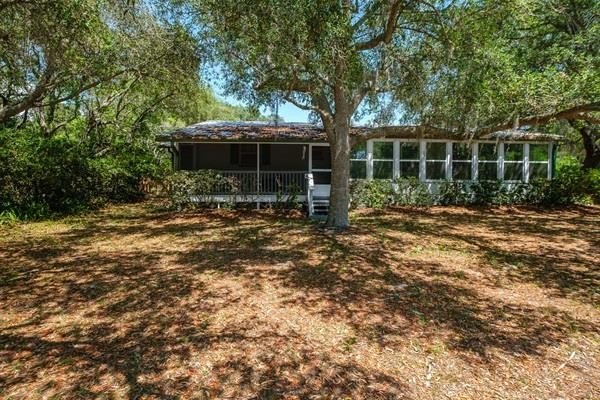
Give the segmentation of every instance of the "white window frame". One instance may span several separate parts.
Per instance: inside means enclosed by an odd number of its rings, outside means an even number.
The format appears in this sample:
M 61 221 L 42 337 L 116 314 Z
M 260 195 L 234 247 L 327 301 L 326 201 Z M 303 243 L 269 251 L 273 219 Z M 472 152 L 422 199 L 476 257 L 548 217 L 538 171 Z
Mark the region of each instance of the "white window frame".
M 373 180 L 373 161 L 393 161 L 393 179 L 401 178 L 401 162 L 419 162 L 419 172 L 418 179 L 423 182 L 430 183 L 440 182 L 444 179 L 427 179 L 426 175 L 427 167 L 427 162 L 444 162 L 446 180 L 453 180 L 453 161 L 471 162 L 471 180 L 458 180 L 464 182 L 473 182 L 480 181 L 480 164 L 496 164 L 496 180 L 508 183 L 529 182 L 529 167 L 532 163 L 547 164 L 548 179 L 552 179 L 552 142 L 547 142 L 495 141 L 491 140 L 473 141 L 471 145 L 471 160 L 453 160 L 452 151 L 454 144 L 469 144 L 468 141 L 437 139 L 371 139 L 366 142 L 366 159 L 351 159 L 351 161 L 366 161 L 366 179 Z M 374 159 L 373 148 L 375 142 L 393 142 L 393 159 Z M 427 160 L 427 143 L 446 143 L 446 159 Z M 530 144 L 548 145 L 548 161 L 534 162 L 529 159 Z M 523 180 L 504 180 L 505 163 L 522 163 Z M 402 143 L 417 143 L 419 147 L 419 159 L 400 159 L 400 151 Z M 515 144 L 523 146 L 523 159 L 515 161 L 505 161 L 505 144 Z M 479 160 L 480 145 L 492 145 L 496 147 L 497 158 L 493 160 Z
M 503 157 L 503 153 L 502 152 L 503 148 L 501 142 L 489 141 L 480 141 L 475 144 L 474 149 L 474 162 L 476 163 L 475 172 L 473 175 L 473 181 L 479 181 L 479 163 L 489 164 L 496 163 L 496 180 L 501 180 L 501 161 Z M 489 144 L 497 146 L 497 156 L 496 160 L 479 160 L 479 145 Z
M 449 159 L 449 180 L 460 182 L 469 182 L 474 180 L 474 171 L 473 167 L 474 151 L 474 145 L 469 143 L 468 141 L 451 141 L 450 144 L 450 148 L 448 153 Z M 466 163 L 466 162 L 470 163 L 471 171 L 470 176 L 472 177 L 469 179 L 463 179 L 455 180 L 453 172 L 454 172 L 454 162 L 462 162 Z M 468 160 L 458 159 L 455 160 L 453 156 L 453 148 L 455 144 L 465 145 L 470 148 L 471 154 L 470 158 Z
M 526 172 L 526 163 L 528 166 L 528 159 L 528 155 L 529 143 L 511 141 L 507 142 L 502 142 L 502 171 L 501 180 L 508 183 L 512 183 L 527 182 L 526 177 L 528 175 Z M 505 145 L 519 145 L 523 146 L 523 158 L 519 161 L 512 160 L 508 161 L 505 158 Z M 519 180 L 514 180 L 504 179 L 505 173 L 505 168 L 506 164 L 518 164 L 521 163 L 522 174 L 522 178 Z
M 400 178 L 402 170 L 400 166 L 402 162 L 417 162 L 419 165 L 419 171 L 417 175 L 416 179 L 422 180 L 421 177 L 421 166 L 422 150 L 420 145 L 420 141 L 415 139 L 404 139 L 402 140 L 397 140 L 397 158 L 396 156 L 397 162 L 397 173 L 396 177 Z M 400 148 L 403 143 L 410 143 L 417 144 L 417 148 L 418 156 L 417 158 L 411 159 L 400 158 Z
M 377 139 L 371 141 L 371 178 L 373 179 L 374 164 L 376 162 L 391 162 L 392 166 L 392 178 L 377 178 L 383 180 L 391 180 L 396 178 L 395 167 L 396 154 L 395 147 L 396 140 L 390 139 L 384 140 L 386 139 Z M 392 158 L 388 159 L 375 159 L 373 150 L 376 143 L 391 143 L 393 147 L 392 146 L 393 151 Z
M 546 179 L 551 179 L 551 169 L 552 147 L 552 143 L 536 142 L 531 142 L 526 144 L 527 146 L 527 165 L 525 169 L 526 182 L 530 182 L 530 168 L 531 164 L 546 164 Z M 535 161 L 531 160 L 530 153 L 530 145 L 542 145 L 546 146 L 547 161 Z
M 350 180 L 361 179 L 367 179 L 368 175 L 368 157 L 369 159 L 368 152 L 368 141 L 364 142 L 365 148 L 365 157 L 364 159 L 350 158 L 350 169 L 352 165 L 352 162 L 364 162 L 365 164 L 365 177 L 363 178 L 354 178 L 350 177 Z
M 448 165 L 450 161 L 451 155 L 448 154 L 448 149 L 452 147 L 448 146 L 450 142 L 446 140 L 439 140 L 430 139 L 421 141 L 421 153 L 422 161 L 420 165 L 423 170 L 421 174 L 423 179 L 420 179 L 425 182 L 440 182 L 445 179 L 448 180 L 448 176 L 449 170 Z M 445 169 L 445 178 L 443 179 L 427 179 L 426 170 L 427 162 L 443 162 Z M 426 149 L 427 143 L 444 143 L 446 151 L 445 157 L 443 160 L 433 159 L 427 159 Z

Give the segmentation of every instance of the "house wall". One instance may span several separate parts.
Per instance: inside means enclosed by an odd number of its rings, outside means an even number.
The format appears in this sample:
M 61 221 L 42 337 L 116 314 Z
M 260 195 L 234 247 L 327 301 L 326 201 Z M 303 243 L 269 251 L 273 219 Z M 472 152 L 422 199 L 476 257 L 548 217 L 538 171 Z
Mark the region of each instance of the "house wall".
M 460 141 L 405 139 L 380 139 L 369 141 L 354 149 L 351 158 L 352 179 L 394 179 L 411 175 L 425 183 L 434 192 L 441 181 L 448 180 L 458 180 L 473 181 L 491 179 L 503 181 L 508 185 L 531 181 L 534 177 L 550 179 L 553 177 L 555 145 L 548 142 L 474 141 L 470 142 Z M 178 166 L 182 169 L 212 169 L 225 171 L 256 170 L 256 165 L 249 167 L 241 167 L 231 163 L 231 143 L 205 143 L 187 144 L 181 143 Z M 268 164 L 261 164 L 260 171 L 306 171 L 315 174 L 327 174 L 329 170 L 320 170 L 318 166 L 310 166 L 311 154 L 315 148 L 327 144 L 296 144 L 270 143 L 270 155 Z M 494 149 L 492 159 L 484 159 L 483 148 Z M 457 172 L 459 168 L 469 172 L 467 178 L 461 178 Z M 544 161 L 539 161 L 540 154 L 545 154 Z M 462 147 L 463 152 L 456 151 L 455 147 Z M 412 146 L 412 152 L 403 151 Z M 257 143 L 245 143 L 249 146 L 253 146 Z

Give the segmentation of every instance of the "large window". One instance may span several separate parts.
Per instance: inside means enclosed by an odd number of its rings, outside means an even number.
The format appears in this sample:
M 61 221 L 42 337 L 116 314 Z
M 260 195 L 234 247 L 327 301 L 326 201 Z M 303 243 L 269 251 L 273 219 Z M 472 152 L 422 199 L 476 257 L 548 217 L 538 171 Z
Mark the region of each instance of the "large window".
M 508 143 L 504 145 L 504 180 L 509 181 L 519 181 L 523 179 L 523 167 L 524 145 L 522 144 Z
M 472 167 L 472 147 L 470 144 L 462 143 L 452 143 L 452 176 L 454 180 L 470 180 L 472 175 L 471 176 Z
M 419 142 L 399 142 L 399 163 L 400 177 L 412 177 L 419 178 L 419 161 L 420 157 L 419 152 Z
M 353 148 L 351 152 L 350 159 L 350 175 L 352 179 L 366 179 L 366 166 L 367 156 L 366 143 L 361 143 Z
M 498 151 L 496 143 L 478 143 L 478 179 L 484 181 L 497 180 L 498 178 L 497 168 L 498 162 Z
M 373 143 L 373 179 L 393 179 L 393 162 L 394 158 L 393 151 L 393 142 L 388 141 L 386 142 L 381 141 Z
M 529 144 L 529 180 L 542 179 L 548 179 L 549 157 L 549 145 L 545 144 Z
M 446 143 L 442 142 L 428 142 L 426 145 L 426 179 L 431 180 L 442 180 L 446 178 Z

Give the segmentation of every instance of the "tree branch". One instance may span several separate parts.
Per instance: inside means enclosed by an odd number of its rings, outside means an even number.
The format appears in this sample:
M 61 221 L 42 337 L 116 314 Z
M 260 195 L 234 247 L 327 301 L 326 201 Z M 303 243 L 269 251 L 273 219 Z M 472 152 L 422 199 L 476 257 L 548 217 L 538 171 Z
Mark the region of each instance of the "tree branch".
M 553 120 L 584 119 L 583 117 L 590 112 L 596 112 L 600 111 L 600 102 L 595 102 L 576 106 L 551 113 L 531 116 L 519 119 L 518 124 L 519 127 L 526 126 L 537 126 L 545 124 Z M 510 129 L 514 127 L 514 121 L 508 121 L 491 127 L 487 127 L 480 130 L 478 132 L 485 134 L 507 129 Z
M 502 123 L 494 126 L 466 131 L 442 128 L 429 125 L 389 126 L 370 128 L 357 128 L 353 129 L 354 136 L 358 142 L 365 141 L 370 139 L 387 138 L 417 137 L 422 138 L 451 137 L 463 137 L 473 139 L 478 139 L 484 136 L 492 133 L 509 129 L 514 129 L 525 126 L 535 126 L 542 125 L 554 120 L 585 119 L 589 115 L 585 113 L 600 111 L 600 102 L 598 103 L 590 103 L 573 107 L 553 113 L 527 117 L 519 119 L 517 128 L 514 125 L 514 121 Z
M 40 104 L 36 107 L 46 107 L 56 105 L 61 103 L 72 99 L 76 97 L 80 94 L 101 84 L 108 81 L 113 79 L 129 71 L 130 70 L 121 70 L 109 76 L 107 76 L 89 83 L 86 85 L 81 86 L 67 95 L 64 96 L 46 103 Z
M 388 15 L 387 22 L 384 31 L 380 34 L 366 41 L 358 43 L 355 46 L 356 49 L 360 51 L 372 49 L 383 43 L 387 44 L 391 42 L 394 33 L 397 27 L 397 23 L 399 16 L 403 10 L 404 2 L 400 0 L 396 0 L 391 6 L 390 11 Z
M 356 31 L 370 18 L 382 7 L 383 3 L 383 1 L 375 1 L 368 10 L 366 10 L 359 20 L 356 21 L 352 26 L 352 31 Z
M 7 106 L 0 108 L 0 122 L 4 122 L 16 115 L 33 107 L 48 91 L 48 90 L 54 86 L 53 78 L 54 72 L 54 64 L 49 63 L 34 89 L 24 98 L 19 102 L 11 106 Z

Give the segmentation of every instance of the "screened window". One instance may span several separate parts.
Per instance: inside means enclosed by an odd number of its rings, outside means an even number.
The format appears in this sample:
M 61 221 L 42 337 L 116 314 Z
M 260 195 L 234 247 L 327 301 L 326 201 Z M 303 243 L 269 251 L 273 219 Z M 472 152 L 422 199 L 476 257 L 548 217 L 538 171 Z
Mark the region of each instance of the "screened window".
M 530 181 L 537 179 L 548 179 L 549 159 L 549 145 L 545 144 L 529 144 L 529 177 Z
M 521 144 L 508 143 L 504 145 L 504 180 L 511 181 L 518 181 L 523 179 L 523 166 L 524 146 L 525 145 Z
M 399 159 L 400 177 L 412 177 L 419 178 L 419 162 L 420 158 L 419 151 L 419 142 L 400 142 L 399 145 L 400 154 L 399 155 Z
M 257 154 L 257 144 L 230 144 L 230 164 L 233 165 L 244 168 L 256 168 Z
M 194 161 L 194 145 L 190 144 L 179 144 L 179 165 L 181 170 L 195 170 Z
M 446 178 L 446 143 L 430 142 L 426 144 L 426 179 L 433 180 L 442 180 Z
M 381 142 L 373 142 L 373 179 L 393 179 L 393 142 Z
M 452 143 L 452 175 L 454 180 L 471 180 L 472 162 L 472 147 L 470 144 L 460 143 Z
M 327 169 L 325 170 L 331 169 L 331 159 L 330 150 L 329 146 L 312 146 L 312 168 L 315 169 Z
M 478 180 L 497 180 L 498 151 L 496 144 L 492 143 L 478 143 L 478 167 L 479 173 Z
M 361 143 L 353 148 L 351 152 L 350 159 L 350 175 L 352 179 L 366 179 L 366 164 L 367 156 L 366 143 Z

